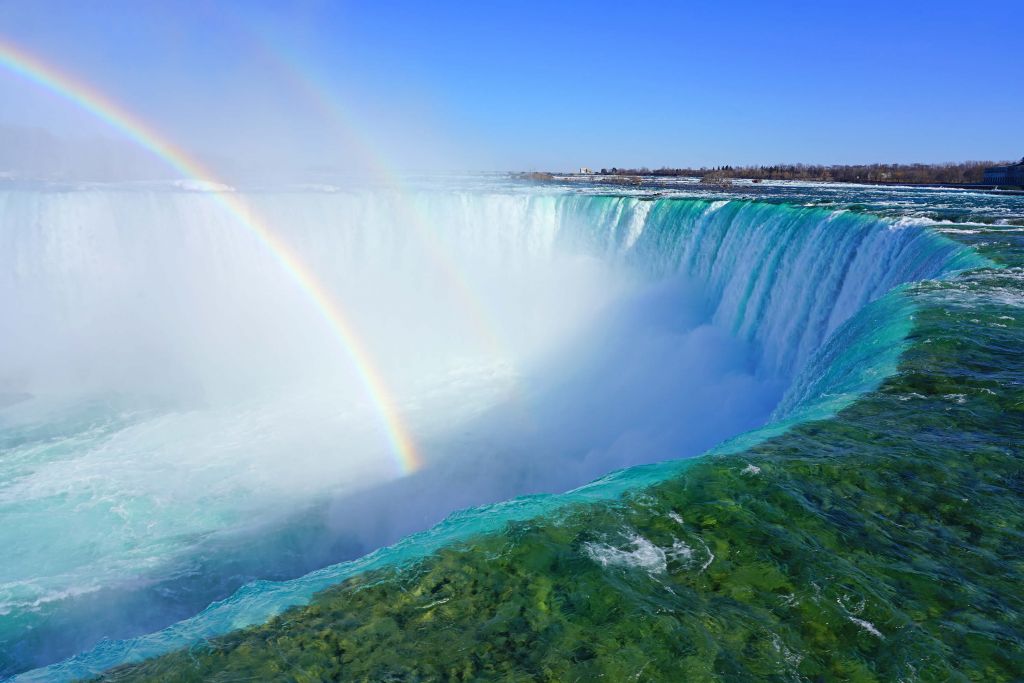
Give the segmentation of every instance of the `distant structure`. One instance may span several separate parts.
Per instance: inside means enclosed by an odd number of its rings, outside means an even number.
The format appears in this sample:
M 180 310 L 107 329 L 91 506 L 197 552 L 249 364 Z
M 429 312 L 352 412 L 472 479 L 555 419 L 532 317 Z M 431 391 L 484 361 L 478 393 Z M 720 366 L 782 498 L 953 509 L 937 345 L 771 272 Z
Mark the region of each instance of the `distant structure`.
M 1019 162 L 1011 165 L 991 167 L 984 170 L 984 183 L 994 185 L 1024 186 L 1024 158 Z
M 585 167 L 581 167 L 579 171 L 580 174 L 589 175 L 587 174 L 592 174 L 595 172 L 590 169 L 591 168 Z

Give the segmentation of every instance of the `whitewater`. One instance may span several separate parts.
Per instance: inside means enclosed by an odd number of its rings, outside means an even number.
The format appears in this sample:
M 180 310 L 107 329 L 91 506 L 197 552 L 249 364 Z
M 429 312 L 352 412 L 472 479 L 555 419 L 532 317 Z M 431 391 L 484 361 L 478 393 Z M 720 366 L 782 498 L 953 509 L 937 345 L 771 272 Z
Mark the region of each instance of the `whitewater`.
M 896 368 L 915 313 L 905 287 L 992 264 L 943 233 L 943 226 L 1015 216 L 1013 198 L 942 191 L 775 184 L 714 190 L 680 183 L 645 192 L 566 182 L 538 186 L 490 177 L 423 181 L 408 188 L 197 188 L 173 186 L 11 184 L 0 189 L 0 486 L 0 676 L 56 665 L 27 676 L 72 679 L 265 620 L 360 571 L 407 562 L 464 538 L 573 503 L 609 499 L 679 473 L 694 455 L 737 451 L 803 422 L 832 415 L 881 383 Z M 210 191 L 232 191 L 289 246 L 357 330 L 422 460 L 416 467 L 402 461 L 350 358 L 303 291 L 289 282 L 269 252 L 220 210 Z M 588 547 L 607 564 L 643 561 L 656 567 L 699 546 L 693 543 L 666 555 L 637 537 L 628 552 L 595 543 Z

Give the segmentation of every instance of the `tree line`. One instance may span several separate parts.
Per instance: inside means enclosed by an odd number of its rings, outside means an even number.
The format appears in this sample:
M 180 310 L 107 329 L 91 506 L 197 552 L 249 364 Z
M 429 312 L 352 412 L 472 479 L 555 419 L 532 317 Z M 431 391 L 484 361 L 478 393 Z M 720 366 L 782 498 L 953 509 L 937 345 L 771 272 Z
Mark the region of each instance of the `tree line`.
M 864 183 L 912 183 L 979 184 L 983 182 L 984 168 L 1008 162 L 969 161 L 957 163 L 927 164 L 883 164 L 833 165 L 787 164 L 780 165 L 740 166 L 723 165 L 711 168 L 675 168 L 601 169 L 597 175 L 685 177 L 697 177 L 709 180 L 720 180 L 738 178 L 758 180 L 807 180 Z

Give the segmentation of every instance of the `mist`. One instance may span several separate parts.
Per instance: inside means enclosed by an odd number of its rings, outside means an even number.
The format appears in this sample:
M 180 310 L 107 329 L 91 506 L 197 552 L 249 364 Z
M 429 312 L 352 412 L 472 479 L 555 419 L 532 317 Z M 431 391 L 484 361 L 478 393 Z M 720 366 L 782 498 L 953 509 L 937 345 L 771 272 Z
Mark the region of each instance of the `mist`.
M 0 125 L 0 181 L 37 180 L 83 182 L 106 182 L 140 180 L 170 180 L 176 177 L 174 170 L 148 152 L 131 143 L 102 134 L 87 136 L 57 135 L 44 128 L 12 125 Z
M 523 373 L 523 394 L 491 409 L 440 442 L 450 455 L 424 471 L 355 496 L 336 499 L 329 507 L 329 527 L 362 553 L 438 522 L 453 510 L 496 502 L 522 495 L 567 491 L 620 468 L 696 455 L 724 439 L 764 423 L 786 387 L 785 379 L 758 372 L 755 350 L 710 321 L 704 296 L 694 284 L 678 280 L 638 287 L 609 305 L 584 329 L 564 340 Z

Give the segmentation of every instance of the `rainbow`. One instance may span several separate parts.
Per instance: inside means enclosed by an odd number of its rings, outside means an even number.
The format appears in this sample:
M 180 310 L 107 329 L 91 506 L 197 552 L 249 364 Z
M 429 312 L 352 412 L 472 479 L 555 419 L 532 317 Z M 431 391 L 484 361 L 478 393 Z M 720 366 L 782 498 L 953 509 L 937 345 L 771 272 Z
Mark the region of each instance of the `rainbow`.
M 380 416 L 402 474 L 409 474 L 421 468 L 423 463 L 380 374 L 376 369 L 369 354 L 336 302 L 303 265 L 295 253 L 264 224 L 235 193 L 216 191 L 210 196 L 242 227 L 248 231 L 271 252 L 283 269 L 307 296 L 327 323 L 356 369 L 361 381 Z M 38 85 L 89 112 L 161 159 L 186 177 L 215 187 L 223 185 L 214 174 L 143 122 L 91 86 L 47 64 L 8 41 L 0 40 L 0 64 L 9 71 Z

